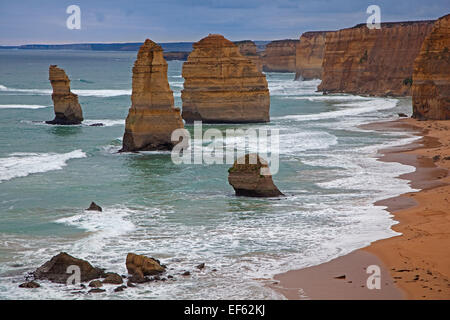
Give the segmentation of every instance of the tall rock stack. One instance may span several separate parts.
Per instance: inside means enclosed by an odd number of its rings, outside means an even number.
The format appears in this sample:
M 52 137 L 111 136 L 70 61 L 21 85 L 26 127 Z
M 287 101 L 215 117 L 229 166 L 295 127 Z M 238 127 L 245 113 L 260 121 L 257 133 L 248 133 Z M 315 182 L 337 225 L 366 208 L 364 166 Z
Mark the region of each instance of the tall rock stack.
M 296 47 L 299 41 L 300 40 L 296 40 L 289 39 L 285 40 L 278 40 L 270 42 L 266 47 L 262 55 L 263 70 L 267 72 L 296 72 Z
M 183 65 L 182 74 L 185 80 L 182 92 L 183 109 L 182 116 L 187 123 L 191 123 L 196 120 L 200 120 L 206 123 L 243 123 L 266 122 L 270 120 L 269 116 L 270 100 L 268 86 L 265 75 L 258 71 L 254 63 L 239 52 L 239 48 L 232 42 L 226 39 L 221 35 L 211 34 L 193 45 L 193 50 Z
M 162 48 L 151 40 L 147 39 L 140 49 L 137 56 L 133 69 L 131 105 L 126 121 L 125 132 L 121 152 L 138 151 L 165 150 L 171 150 L 175 144 L 171 140 L 171 134 L 176 129 L 184 127 L 179 108 L 174 108 L 174 102 L 173 93 L 168 83 L 167 72 L 168 65 L 163 56 L 163 52 Z
M 381 23 L 381 29 L 369 29 L 366 24 L 361 24 L 354 27 L 331 32 L 327 32 L 323 65 L 322 82 L 317 90 L 332 93 L 340 93 L 363 94 L 379 96 L 411 96 L 411 86 L 413 70 L 413 63 L 419 52 L 424 39 L 431 31 L 434 21 L 413 21 L 407 22 Z
M 413 117 L 422 120 L 450 120 L 450 13 L 436 21 L 430 34 L 425 40 L 423 44 L 419 55 L 414 62 L 414 67 L 412 91 L 413 111 Z
M 234 42 L 238 47 L 241 54 L 246 57 L 250 59 L 256 66 L 258 70 L 258 71 L 262 71 L 262 62 L 260 56 L 258 55 L 257 48 L 256 44 L 253 41 L 249 40 L 245 40 L 241 41 L 238 41 Z
M 314 31 L 312 32 L 306 32 L 301 35 L 300 40 L 296 47 L 296 71 L 295 80 L 303 80 L 322 79 L 322 65 L 325 46 L 326 31 Z
M 78 96 L 70 91 L 70 81 L 64 70 L 56 66 L 58 65 L 51 65 L 49 68 L 49 79 L 53 89 L 52 98 L 54 105 L 55 119 L 50 121 L 45 122 L 49 124 L 70 125 L 80 124 L 83 120 L 83 116 L 81 107 L 78 101 Z

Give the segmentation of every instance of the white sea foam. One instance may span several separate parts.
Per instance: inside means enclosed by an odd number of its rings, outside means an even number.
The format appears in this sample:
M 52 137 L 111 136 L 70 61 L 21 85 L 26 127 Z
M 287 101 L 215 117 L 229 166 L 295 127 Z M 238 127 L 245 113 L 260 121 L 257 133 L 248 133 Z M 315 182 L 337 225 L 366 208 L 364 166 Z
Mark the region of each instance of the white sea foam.
M 123 119 L 101 119 L 99 120 L 87 119 L 83 121 L 82 124 L 85 125 L 89 126 L 95 124 L 100 123 L 107 127 L 112 126 L 125 125 L 125 120 Z
M 76 94 L 80 96 L 105 97 L 111 97 L 127 95 L 131 95 L 131 90 L 105 89 L 72 89 L 71 91 Z M 29 89 L 11 88 L 1 85 L 0 86 L 0 92 L 5 92 L 16 93 L 21 95 L 25 94 L 26 95 L 51 95 L 53 91 L 50 89 Z
M 311 95 L 318 94 L 316 95 L 322 94 L 316 92 L 318 83 L 319 85 L 321 80 L 299 81 L 285 81 L 287 80 L 280 81 L 275 80 L 268 82 L 270 94 L 272 96 L 282 96 L 305 95 Z
M 14 104 L 7 104 L 5 105 L 0 105 L 0 109 L 36 109 L 47 108 L 50 106 L 38 105 L 32 105 Z
M 335 119 L 347 116 L 353 116 L 368 113 L 375 111 L 387 110 L 394 108 L 397 104 L 398 100 L 392 99 L 373 98 L 372 100 L 351 103 L 347 103 L 337 104 L 337 106 L 346 107 L 339 110 L 332 111 L 319 113 L 315 114 L 299 115 L 289 115 L 277 117 L 272 118 L 278 120 L 287 119 L 299 121 L 309 121 L 327 119 Z
M 76 150 L 71 152 L 62 154 L 54 153 L 11 153 L 8 157 L 0 158 L 0 182 L 10 180 L 14 178 L 23 177 L 36 173 L 41 173 L 50 171 L 63 169 L 62 168 L 67 165 L 67 161 L 71 159 L 82 158 L 86 157 L 86 154 L 80 150 Z

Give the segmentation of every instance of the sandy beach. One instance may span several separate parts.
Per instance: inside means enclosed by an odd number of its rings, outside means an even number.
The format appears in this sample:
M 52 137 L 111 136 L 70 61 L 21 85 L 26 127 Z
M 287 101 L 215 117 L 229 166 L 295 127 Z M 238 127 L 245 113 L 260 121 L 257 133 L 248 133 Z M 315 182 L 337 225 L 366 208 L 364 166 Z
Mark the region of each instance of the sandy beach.
M 398 222 L 392 229 L 403 235 L 374 242 L 369 246 L 323 264 L 299 270 L 295 270 L 273 277 L 278 283 L 271 287 L 289 299 L 450 299 L 450 189 L 448 171 L 450 167 L 450 123 L 446 121 L 417 121 L 413 119 L 402 119 L 395 121 L 366 125 L 365 128 L 377 130 L 389 129 L 400 130 L 411 130 L 422 136 L 420 140 L 408 145 L 379 151 L 379 161 L 396 162 L 416 167 L 415 172 L 400 176 L 400 178 L 410 180 L 411 187 L 422 190 L 377 202 L 376 205 L 385 206 Z M 366 285 L 367 279 L 370 275 L 365 270 L 370 265 L 378 265 L 381 270 L 381 288 L 369 290 Z

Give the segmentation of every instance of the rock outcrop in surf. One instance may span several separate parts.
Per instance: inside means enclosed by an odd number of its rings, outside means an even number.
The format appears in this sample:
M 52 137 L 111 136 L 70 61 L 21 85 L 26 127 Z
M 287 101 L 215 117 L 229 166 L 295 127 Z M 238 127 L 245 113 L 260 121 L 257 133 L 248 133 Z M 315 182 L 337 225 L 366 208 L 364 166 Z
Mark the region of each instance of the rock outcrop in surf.
M 121 152 L 161 150 L 171 150 L 176 142 L 171 141 L 172 132 L 176 129 L 184 127 L 179 108 L 174 108 L 174 98 L 168 82 L 167 71 L 168 66 L 163 56 L 163 50 L 159 45 L 148 39 L 141 47 L 139 51 L 133 68 L 132 91 L 131 99 L 132 103 L 126 121 L 125 130 Z
M 241 54 L 238 47 L 232 42 L 217 34 L 211 34 L 192 45 L 194 48 L 183 66 L 182 74 L 185 80 L 182 92 L 183 109 L 182 114 L 183 118 L 188 124 L 196 120 L 200 120 L 206 123 L 239 123 L 268 122 L 270 119 L 269 115 L 270 101 L 268 86 L 265 75 L 258 71 L 254 63 L 249 59 Z
M 234 42 L 238 47 L 241 54 L 251 60 L 256 66 L 258 70 L 258 71 L 262 71 L 262 64 L 261 57 L 259 56 L 256 44 L 253 41 L 249 40 L 245 40 L 241 41 L 236 41 Z
M 322 79 L 322 65 L 325 46 L 326 31 L 313 31 L 311 32 L 306 32 L 301 35 L 300 40 L 296 47 L 296 71 L 295 80 L 303 80 Z
M 87 261 L 73 257 L 65 252 L 61 252 L 42 265 L 42 266 L 36 269 L 33 274 L 35 279 L 40 279 L 47 280 L 58 283 L 66 283 L 68 279 L 74 271 L 70 271 L 68 268 L 72 266 L 77 266 L 80 270 L 80 278 L 81 282 L 84 282 L 99 278 L 104 277 L 105 274 L 103 269 L 98 268 L 94 267 Z
M 421 120 L 450 120 L 450 14 L 442 17 L 436 21 L 430 34 L 424 41 L 419 54 L 414 63 L 414 70 L 412 84 L 413 118 Z
M 261 56 L 263 66 L 263 70 L 267 72 L 296 72 L 296 47 L 299 41 L 300 40 L 296 40 L 289 39 L 285 40 L 278 40 L 270 42 L 266 47 L 264 51 Z
M 233 165 L 229 170 L 228 180 L 229 184 L 233 187 L 237 196 L 260 197 L 275 197 L 283 195 L 275 185 L 272 179 L 267 162 L 257 154 L 248 154 L 236 160 Z
M 49 68 L 49 79 L 53 89 L 52 98 L 54 105 L 55 118 L 50 121 L 46 121 L 47 124 L 68 125 L 75 125 L 80 124 L 83 120 L 83 116 L 81 107 L 78 101 L 78 96 L 70 91 L 70 81 L 64 70 L 56 66 L 58 65 L 51 65 Z

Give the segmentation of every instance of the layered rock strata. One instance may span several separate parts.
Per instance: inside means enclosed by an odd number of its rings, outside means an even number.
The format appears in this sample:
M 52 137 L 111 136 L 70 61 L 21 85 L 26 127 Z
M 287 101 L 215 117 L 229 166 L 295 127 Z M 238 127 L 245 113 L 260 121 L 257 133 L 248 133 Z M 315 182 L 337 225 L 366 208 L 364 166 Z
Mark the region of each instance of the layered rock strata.
M 425 40 L 422 46 L 419 54 L 414 63 L 414 71 L 412 81 L 412 89 L 413 117 L 422 120 L 450 120 L 450 13 L 436 21 L 431 32 Z
M 179 109 L 174 107 L 174 102 L 173 93 L 169 86 L 167 75 L 168 64 L 163 57 L 163 52 L 162 48 L 151 40 L 147 39 L 140 49 L 137 56 L 133 69 L 131 105 L 126 121 L 125 132 L 121 152 L 136 151 L 165 150 L 171 150 L 176 142 L 171 141 L 171 135 L 174 130 L 184 127 Z
M 258 71 L 262 71 L 262 62 L 260 56 L 259 56 L 256 44 L 253 41 L 249 40 L 245 40 L 241 41 L 238 41 L 234 42 L 238 47 L 241 54 L 246 57 L 250 59 L 256 66 Z
M 354 27 L 332 32 L 327 32 L 323 62 L 322 82 L 319 87 L 319 91 L 334 93 L 335 92 L 381 96 L 402 96 L 411 95 L 411 80 L 413 72 L 413 63 L 419 52 L 424 39 L 431 31 L 434 21 L 415 21 L 409 22 L 381 23 L 381 29 L 368 29 L 365 23 Z
M 296 46 L 296 69 L 295 80 L 303 80 L 322 79 L 322 64 L 325 47 L 326 31 L 314 31 L 312 32 L 307 32 L 302 34 L 299 42 Z
M 278 40 L 270 42 L 266 47 L 261 57 L 263 66 L 263 71 L 270 72 L 296 72 L 296 47 L 299 42 L 299 40 L 286 39 L 288 40 Z
M 258 71 L 254 63 L 239 52 L 239 48 L 232 42 L 219 35 L 211 34 L 193 45 L 194 49 L 183 66 L 182 74 L 185 80 L 181 96 L 183 103 L 182 117 L 188 124 L 196 120 L 200 120 L 206 123 L 241 123 L 266 122 L 270 121 L 269 114 L 270 102 L 268 86 L 265 75 Z
M 248 154 L 243 157 L 236 160 L 232 167 L 229 169 L 228 182 L 234 188 L 236 196 L 263 197 L 275 197 L 283 195 L 275 185 L 270 174 L 267 162 L 256 154 Z
M 78 96 L 70 91 L 70 81 L 64 70 L 56 66 L 58 65 L 51 65 L 49 68 L 49 79 L 53 88 L 52 98 L 54 105 L 55 119 L 45 122 L 49 124 L 68 125 L 73 125 L 80 124 L 83 120 L 83 116 L 81 107 L 78 101 Z

